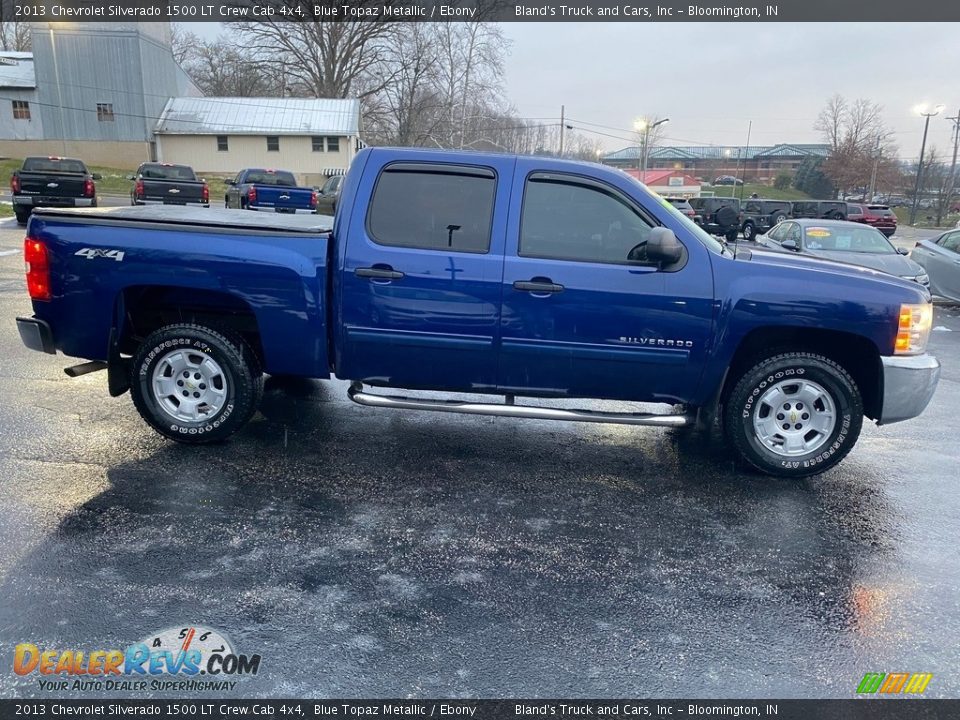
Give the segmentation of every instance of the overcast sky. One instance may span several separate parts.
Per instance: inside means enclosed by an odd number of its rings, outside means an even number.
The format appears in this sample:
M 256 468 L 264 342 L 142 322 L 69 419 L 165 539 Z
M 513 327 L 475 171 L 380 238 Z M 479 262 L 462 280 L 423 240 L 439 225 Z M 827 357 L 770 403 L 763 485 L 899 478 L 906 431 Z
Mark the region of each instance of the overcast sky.
M 664 143 L 683 145 L 710 144 L 746 145 L 748 121 L 753 121 L 750 145 L 822 141 L 811 125 L 829 97 L 836 92 L 851 99 L 863 96 L 881 104 L 905 159 L 919 156 L 924 121 L 911 110 L 919 103 L 946 104 L 945 112 L 931 120 L 928 147 L 935 144 L 943 154 L 952 149 L 951 123 L 943 118 L 960 111 L 960 45 L 955 24 L 893 23 L 540 23 L 518 22 L 501 24 L 512 45 L 506 61 L 505 96 L 523 118 L 558 118 L 562 104 L 572 125 L 629 138 L 634 120 L 641 115 L 669 117 Z M 627 146 L 631 141 L 583 133 L 601 140 L 608 151 Z M 198 24 L 190 28 L 212 38 L 220 30 L 215 26 Z M 616 129 L 578 125 L 576 120 L 606 125 Z
M 503 23 L 506 35 L 514 42 L 506 66 L 506 93 L 522 117 L 557 116 L 563 103 L 570 118 L 628 129 L 639 114 L 671 118 L 665 133 L 670 144 L 746 144 L 748 121 L 753 120 L 751 145 L 822 141 L 811 125 L 828 98 L 835 92 L 852 99 L 863 96 L 881 104 L 904 157 L 918 157 L 924 122 L 911 109 L 919 103 L 947 104 L 946 111 L 931 120 L 928 144 L 952 150 L 951 123 L 943 118 L 960 110 L 960 45 L 955 24 L 868 23 L 738 24 L 729 23 Z M 630 142 L 596 136 L 612 151 Z M 627 136 L 631 134 L 595 127 L 600 131 Z

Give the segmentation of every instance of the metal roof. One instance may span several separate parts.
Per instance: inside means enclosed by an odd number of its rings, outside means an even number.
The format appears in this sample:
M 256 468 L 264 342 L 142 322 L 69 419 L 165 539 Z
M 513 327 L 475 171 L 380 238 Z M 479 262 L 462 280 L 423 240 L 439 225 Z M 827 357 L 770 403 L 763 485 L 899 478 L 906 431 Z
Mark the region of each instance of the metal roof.
M 800 157 L 809 155 L 828 156 L 831 149 L 826 144 L 779 144 L 772 146 L 665 146 L 652 147 L 649 154 L 649 159 L 662 160 L 714 160 L 735 158 L 750 159 L 768 157 Z M 602 156 L 604 161 L 630 160 L 634 161 L 640 158 L 640 146 L 631 146 Z
M 0 51 L 0 87 L 7 88 L 35 88 L 36 84 L 33 57 L 32 53 L 13 51 Z
M 360 104 L 358 99 L 250 98 L 239 97 L 179 97 L 168 101 L 155 128 L 158 134 L 205 134 L 340 135 L 356 135 L 359 131 Z

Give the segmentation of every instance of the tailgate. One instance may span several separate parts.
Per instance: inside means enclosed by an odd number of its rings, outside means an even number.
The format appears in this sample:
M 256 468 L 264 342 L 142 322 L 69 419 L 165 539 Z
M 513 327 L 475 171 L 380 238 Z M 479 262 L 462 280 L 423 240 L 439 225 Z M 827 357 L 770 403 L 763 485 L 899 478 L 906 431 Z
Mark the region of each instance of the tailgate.
M 179 181 L 168 181 L 152 179 L 143 179 L 144 191 L 144 200 L 161 201 L 166 204 L 175 204 L 198 203 L 202 202 L 202 191 L 203 183 L 199 182 Z
M 51 198 L 78 198 L 83 196 L 85 177 L 81 175 L 73 175 L 34 173 L 25 173 L 21 172 L 19 176 L 21 189 L 21 194 Z
M 298 209 L 313 210 L 312 201 L 313 191 L 309 189 L 259 184 L 256 184 L 257 206 L 272 207 L 277 210 L 294 210 Z

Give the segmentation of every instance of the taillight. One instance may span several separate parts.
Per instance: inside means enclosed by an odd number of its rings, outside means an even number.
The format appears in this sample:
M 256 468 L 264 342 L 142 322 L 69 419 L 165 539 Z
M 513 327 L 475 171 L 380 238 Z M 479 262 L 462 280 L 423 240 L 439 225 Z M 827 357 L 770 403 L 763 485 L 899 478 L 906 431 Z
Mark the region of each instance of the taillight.
M 13 175 L 10 182 L 11 191 L 14 193 L 19 193 L 21 188 L 20 179 L 17 175 Z
M 247 195 L 247 200 L 248 204 L 256 203 L 257 198 L 257 194 L 255 186 L 251 186 L 248 190 Z
M 209 188 L 207 184 L 203 184 L 201 194 L 202 202 L 207 203 L 209 202 Z
M 315 209 L 317 207 L 318 197 L 317 192 L 315 191 L 311 193 L 310 207 Z
M 142 180 L 137 180 L 135 183 L 134 192 L 135 196 L 139 197 L 143 197 L 144 193 L 144 184 Z
M 50 283 L 50 275 L 47 248 L 43 242 L 27 237 L 24 241 L 24 254 L 27 284 L 29 295 L 33 300 L 47 301 L 51 300 Z
M 86 197 L 91 198 L 95 196 L 95 185 L 92 179 L 86 179 L 84 182 L 83 196 Z

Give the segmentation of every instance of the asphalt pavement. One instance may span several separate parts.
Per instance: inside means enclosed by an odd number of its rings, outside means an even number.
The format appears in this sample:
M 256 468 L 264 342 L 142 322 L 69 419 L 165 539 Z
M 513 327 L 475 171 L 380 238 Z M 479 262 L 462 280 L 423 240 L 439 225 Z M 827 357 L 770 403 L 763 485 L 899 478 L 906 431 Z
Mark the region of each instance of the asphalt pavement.
M 960 406 L 960 310 L 938 307 L 930 348 L 943 362 L 943 377 L 931 405 L 920 419 L 880 428 L 868 423 L 856 448 L 840 467 L 803 482 L 776 480 L 738 470 L 720 439 L 645 428 L 526 421 L 366 409 L 349 403 L 344 382 L 269 382 L 261 413 L 246 429 L 222 446 L 185 447 L 166 441 L 141 422 L 128 396 L 109 398 L 103 372 L 69 380 L 61 371 L 71 360 L 28 351 L 21 345 L 12 319 L 31 313 L 22 278 L 21 230 L 5 219 L 0 228 L 0 697 L 136 696 L 125 692 L 42 691 L 36 677 L 11 672 L 15 644 L 82 650 L 122 648 L 161 629 L 199 625 L 221 631 L 237 650 L 263 656 L 258 675 L 237 678 L 234 690 L 192 696 L 465 697 L 851 697 L 865 672 L 933 672 L 927 697 L 959 697 L 960 581 L 957 411 Z

